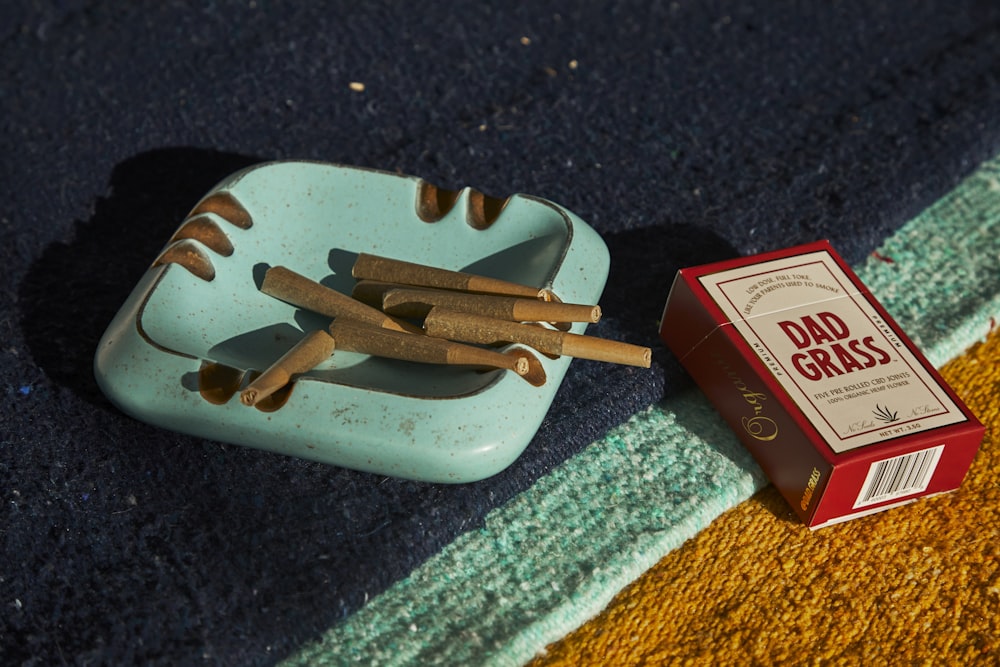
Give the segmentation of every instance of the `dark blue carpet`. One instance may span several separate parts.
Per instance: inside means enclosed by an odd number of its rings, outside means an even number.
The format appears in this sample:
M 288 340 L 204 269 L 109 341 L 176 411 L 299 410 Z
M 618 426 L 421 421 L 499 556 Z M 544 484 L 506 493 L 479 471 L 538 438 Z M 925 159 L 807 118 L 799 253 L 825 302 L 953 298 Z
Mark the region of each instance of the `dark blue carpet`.
M 245 1 L 189 8 L 187 3 L 33 2 L 0 9 L 0 265 L 11 272 L 0 288 L 0 377 L 8 408 L 0 412 L 0 662 L 7 664 L 272 664 L 375 595 L 607 429 L 688 382 L 656 338 L 656 322 L 677 267 L 827 237 L 852 264 L 1000 148 L 1000 7 L 991 2 L 836 2 L 795 9 L 776 2 L 594 2 L 573 8 L 551 3 L 458 2 L 409 7 L 394 2 L 303 4 Z M 382 478 L 172 434 L 125 418 L 101 396 L 91 375 L 92 354 L 103 329 L 185 213 L 217 180 L 245 165 L 278 158 L 317 159 L 416 175 L 448 188 L 470 185 L 496 197 L 519 191 L 552 199 L 578 214 L 604 235 L 613 256 L 604 319 L 592 332 L 654 347 L 654 365 L 646 370 L 575 361 L 539 434 L 514 467 L 482 483 L 449 487 Z

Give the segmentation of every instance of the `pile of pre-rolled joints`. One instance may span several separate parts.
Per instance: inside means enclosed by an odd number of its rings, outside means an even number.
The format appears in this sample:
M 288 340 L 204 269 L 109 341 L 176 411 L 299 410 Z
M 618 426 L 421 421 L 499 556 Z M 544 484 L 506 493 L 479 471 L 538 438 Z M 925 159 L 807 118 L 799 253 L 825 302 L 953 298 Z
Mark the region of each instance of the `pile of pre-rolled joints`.
M 546 375 L 536 357 L 521 347 L 502 352 L 488 346 L 517 343 L 547 355 L 561 355 L 645 367 L 650 367 L 650 348 L 567 332 L 571 322 L 597 323 L 601 315 L 599 306 L 559 302 L 550 290 L 467 273 L 453 271 L 361 253 L 351 272 L 357 282 L 350 297 L 281 266 L 266 271 L 260 291 L 290 304 L 333 318 L 328 329 L 310 332 L 241 392 L 241 402 L 251 407 L 287 384 L 297 375 L 313 369 L 337 349 L 408 361 L 510 370 L 535 385 L 544 384 Z

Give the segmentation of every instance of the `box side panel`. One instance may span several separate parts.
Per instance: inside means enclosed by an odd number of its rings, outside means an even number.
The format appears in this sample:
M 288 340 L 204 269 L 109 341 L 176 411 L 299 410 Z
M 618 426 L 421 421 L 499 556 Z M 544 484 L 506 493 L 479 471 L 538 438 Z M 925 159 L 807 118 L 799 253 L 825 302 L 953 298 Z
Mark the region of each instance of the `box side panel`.
M 772 389 L 748 360 L 751 353 L 729 338 L 720 328 L 683 358 L 682 363 L 720 414 L 758 463 L 771 481 L 803 521 L 808 522 L 821 496 L 831 471 L 831 465 L 821 454 L 821 449 L 810 440 L 813 436 L 788 412 L 795 409 L 782 395 L 773 393 Z
M 978 450 L 984 435 L 984 428 L 975 422 L 947 427 L 897 440 L 891 446 L 871 448 L 862 455 L 844 456 L 837 466 L 809 524 L 813 527 L 898 506 L 908 501 L 957 489 L 961 484 Z

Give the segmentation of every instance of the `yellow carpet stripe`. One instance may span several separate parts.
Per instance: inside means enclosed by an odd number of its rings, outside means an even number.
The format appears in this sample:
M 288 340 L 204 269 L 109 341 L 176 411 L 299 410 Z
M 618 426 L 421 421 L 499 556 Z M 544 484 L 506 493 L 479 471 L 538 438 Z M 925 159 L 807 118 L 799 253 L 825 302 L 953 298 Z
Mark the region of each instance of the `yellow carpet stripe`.
M 615 598 L 601 615 L 547 650 L 531 667 L 574 665 L 727 665 L 731 664 L 1000 665 L 1000 331 L 994 330 L 989 338 L 943 368 L 944 377 L 988 427 L 986 440 L 961 489 L 890 511 L 812 532 L 799 523 L 772 486 L 714 521 L 705 531 L 665 558 Z

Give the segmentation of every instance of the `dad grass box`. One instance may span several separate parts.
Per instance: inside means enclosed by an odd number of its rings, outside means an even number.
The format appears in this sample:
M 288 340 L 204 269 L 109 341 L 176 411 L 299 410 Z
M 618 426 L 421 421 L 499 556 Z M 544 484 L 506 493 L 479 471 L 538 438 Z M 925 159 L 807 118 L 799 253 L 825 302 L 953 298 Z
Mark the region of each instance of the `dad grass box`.
M 920 497 L 958 488 L 982 440 L 984 428 L 826 241 L 678 271 L 664 310 L 660 334 L 804 522 L 814 528 L 901 505 Z

